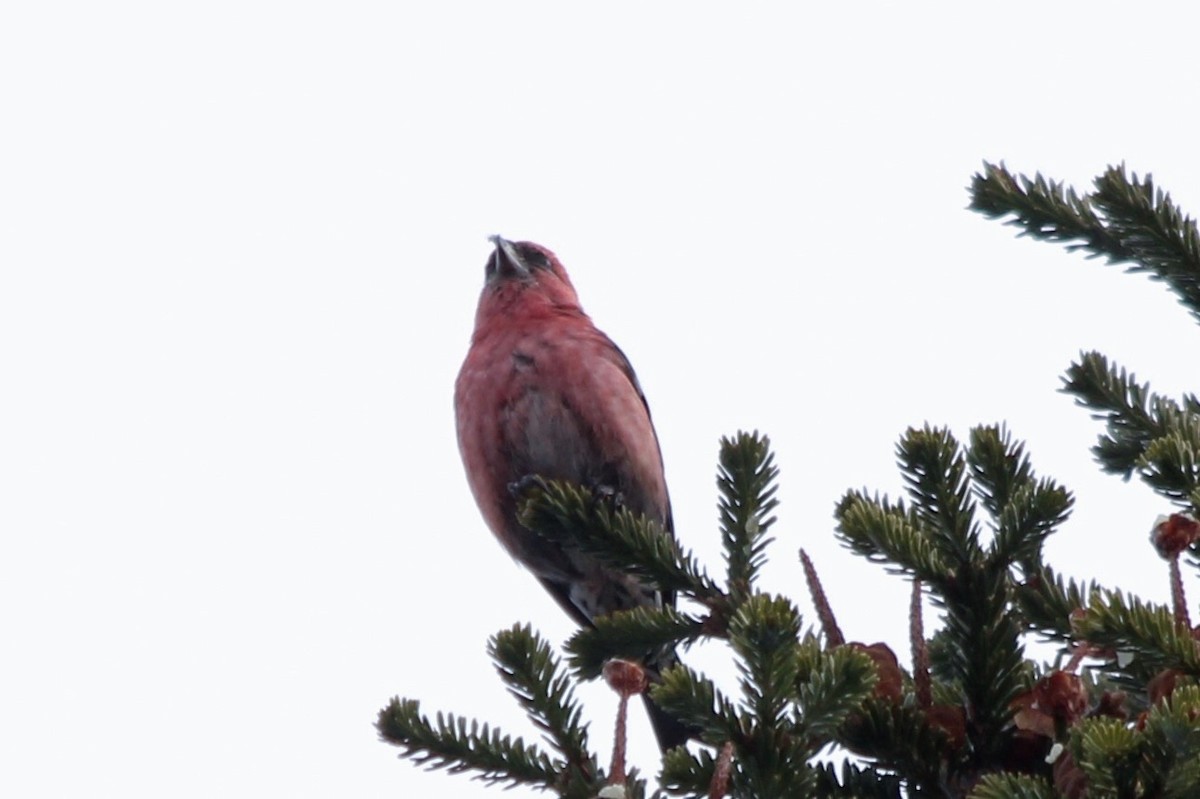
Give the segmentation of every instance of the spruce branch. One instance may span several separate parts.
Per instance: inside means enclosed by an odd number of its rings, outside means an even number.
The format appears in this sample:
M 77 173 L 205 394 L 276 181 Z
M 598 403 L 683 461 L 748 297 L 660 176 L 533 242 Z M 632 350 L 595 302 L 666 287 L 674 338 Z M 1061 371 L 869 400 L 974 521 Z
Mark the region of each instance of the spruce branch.
M 1005 746 L 1007 724 L 1012 715 L 1011 702 L 1024 686 L 1024 652 L 1021 640 L 1022 626 L 1015 613 L 1010 611 L 1007 571 L 978 564 L 966 569 L 938 595 L 937 589 L 933 597 L 944 606 L 945 632 L 949 639 L 948 662 L 963 693 L 964 703 L 973 722 L 970 732 L 972 742 L 981 756 L 992 757 Z
M 489 640 L 488 650 L 502 679 L 536 725 L 545 732 L 548 739 L 570 767 L 576 768 L 586 775 L 595 775 L 596 769 L 588 750 L 586 726 L 581 723 L 582 711 L 574 696 L 568 676 L 560 670 L 560 665 L 549 644 L 531 630 L 530 625 L 515 625 L 509 629 L 498 633 Z
M 928 586 L 935 605 L 943 609 L 944 627 L 937 639 L 936 665 L 942 679 L 941 696 L 951 689 L 960 692 L 953 704 L 962 705 L 971 721 L 967 731 L 979 763 L 993 762 L 1004 750 L 1010 737 L 1011 702 L 1027 684 L 1022 635 L 1026 626 L 1016 607 L 1010 566 L 1018 560 L 1030 567 L 1039 560 L 1042 541 L 1065 519 L 1070 507 L 1070 495 L 1051 481 L 1036 479 L 1022 448 L 1000 427 L 980 427 L 973 430 L 971 446 L 965 454 L 947 429 L 908 429 L 896 450 L 913 504 L 912 511 L 851 491 L 837 507 L 838 534 L 857 551 L 873 559 L 897 562 Z M 997 536 L 989 549 L 981 547 L 974 517 L 976 497 L 992 515 Z
M 1192 795 L 1200 783 L 1200 685 L 1177 685 L 1167 701 L 1156 703 L 1145 715 L 1143 772 L 1146 783 L 1162 785 L 1162 795 L 1184 797 Z M 1150 774 L 1146 774 L 1147 769 L 1154 769 Z
M 745 706 L 753 714 L 757 730 L 770 736 L 778 729 L 790 703 L 796 699 L 796 687 L 800 666 L 800 619 L 798 610 L 785 598 L 756 594 L 743 603 L 731 620 L 729 627 L 730 643 L 738 659 Z
M 1034 484 L 1034 473 L 1022 442 L 1015 440 L 1005 425 L 979 425 L 970 431 L 967 459 L 975 492 L 988 512 L 994 517 L 998 517 L 1013 497 L 1014 493 Z
M 816 773 L 805 762 L 806 750 L 794 739 L 780 742 L 778 750 L 773 752 L 743 752 L 735 756 L 735 767 L 731 776 L 731 795 L 737 797 L 810 797 L 815 789 Z
M 1139 784 L 1139 764 L 1143 757 L 1143 743 L 1137 733 L 1119 720 L 1110 718 L 1097 718 L 1084 721 L 1074 729 L 1071 738 L 1070 751 L 1075 761 L 1087 777 L 1089 793 L 1100 796 L 1131 796 L 1142 795 Z M 1159 795 L 1153 791 L 1143 795 Z
M 813 635 L 799 639 L 800 620 L 798 610 L 786 599 L 754 593 L 739 608 L 729 622 L 729 640 L 738 659 L 743 699 L 737 707 L 721 695 L 709 680 L 681 666 L 666 671 L 662 684 L 651 690 L 656 703 L 702 731 L 700 740 L 729 753 L 728 772 L 713 782 L 716 763 L 707 751 L 696 758 L 678 750 L 668 755 L 664 767 L 664 785 L 699 796 L 702 786 L 727 785 L 732 796 L 773 796 L 812 795 L 818 774 L 806 763 L 867 696 L 875 682 L 874 664 L 865 654 L 847 647 L 823 653 Z
M 1051 784 L 1042 779 L 1026 775 L 1005 772 L 988 774 L 984 776 L 969 795 L 967 799 L 1059 799 L 1060 795 Z
M 436 724 L 420 713 L 419 701 L 396 697 L 381 710 L 376 723 L 381 739 L 402 749 L 402 755 L 432 769 L 445 768 L 452 774 L 476 770 L 478 778 L 490 783 L 506 783 L 510 786 L 527 785 L 542 788 L 553 788 L 559 781 L 558 769 L 548 756 L 533 745 L 526 745 L 521 738 L 514 739 L 487 725 L 450 714 L 437 713 Z
M 732 701 L 725 697 L 712 680 L 682 665 L 665 670 L 660 684 L 650 687 L 651 696 L 657 705 L 689 727 L 700 730 L 699 739 L 710 745 L 717 746 L 729 739 L 744 739 L 749 733 L 749 725 L 743 723 Z
M 728 567 L 728 587 L 734 603 L 738 604 L 749 595 L 758 572 L 765 560 L 765 549 L 771 540 L 765 534 L 776 519 L 769 515 L 777 505 L 775 480 L 778 474 L 767 437 L 754 433 L 739 432 L 735 437 L 721 439 L 717 483 L 720 494 L 719 505 L 720 525 Z
M 1200 416 L 1195 415 L 1171 414 L 1167 420 L 1168 434 L 1151 441 L 1138 461 L 1138 471 L 1143 481 L 1162 495 L 1182 505 L 1190 505 L 1192 493 L 1200 487 Z
M 619 611 L 594 618 L 592 627 L 579 629 L 566 644 L 571 666 L 584 680 L 599 677 L 606 661 L 614 658 L 637 660 L 654 659 L 654 655 L 679 643 L 691 643 L 707 634 L 703 621 L 670 607 L 654 608 L 641 607 L 623 611 Z
M 939 585 L 950 578 L 950 569 L 924 533 L 921 521 L 914 510 L 906 508 L 902 502 L 892 503 L 885 497 L 868 497 L 864 491 L 849 491 L 835 507 L 836 533 L 843 543 L 856 552 L 874 562 L 884 563 L 892 571 L 909 574 L 927 583 Z
M 996 535 L 990 557 L 997 567 L 1006 567 L 1017 562 L 1035 563 L 1039 561 L 1043 542 L 1069 517 L 1073 502 L 1072 494 L 1049 479 L 1043 479 L 1034 484 L 1021 487 L 1005 504 L 996 520 Z
M 976 427 L 971 432 L 967 456 L 975 492 L 994 519 L 995 538 L 989 559 L 1002 568 L 1018 561 L 1037 562 L 1044 539 L 1068 518 L 1073 501 L 1071 494 L 1051 480 L 1037 480 L 1021 443 L 1015 442 L 1006 427 L 992 425 Z
M 682 550 L 676 540 L 652 520 L 623 508 L 614 511 L 608 503 L 597 499 L 588 489 L 560 481 L 539 481 L 528 488 L 519 503 L 519 518 L 522 524 L 554 542 L 601 558 L 615 568 L 653 583 L 665 591 L 692 595 L 701 601 L 719 599 L 724 595 L 690 552 Z
M 1166 282 L 1196 317 L 1200 320 L 1200 238 L 1195 221 L 1183 213 L 1171 200 L 1170 195 L 1155 187 L 1152 177 L 1148 174 L 1141 181 L 1135 172 L 1131 178 L 1126 176 L 1124 167 L 1110 167 L 1095 182 L 1094 204 L 1107 219 L 1109 232 L 1120 242 L 1128 255 L 1110 260 L 1132 261 L 1129 271 L 1150 273 L 1153 278 Z
M 820 764 L 815 767 L 817 774 L 816 794 L 817 799 L 901 799 L 901 780 L 897 777 L 874 768 L 863 768 L 847 760 L 843 765 L 840 778 L 835 765 L 828 763 Z
M 797 703 L 799 708 L 796 724 L 814 741 L 828 741 L 846 720 L 847 716 L 865 701 L 878 681 L 873 660 L 859 649 L 843 646 L 822 653 L 816 667 L 809 672 L 799 686 Z
M 883 699 L 871 698 L 864 703 L 860 712 L 853 714 L 839 733 L 838 741 L 854 753 L 871 761 L 874 769 L 902 776 L 912 796 L 945 796 L 940 789 L 942 769 L 949 763 L 958 763 L 958 757 L 944 731 L 933 726 L 924 712 L 909 704 L 897 704 Z
M 985 162 L 983 173 L 974 175 L 969 189 L 971 196 L 970 209 L 994 219 L 1012 216 L 1006 223 L 1023 229 L 1020 234 L 1043 240 L 1066 244 L 1069 251 L 1084 249 L 1093 257 L 1105 255 L 1114 261 L 1130 260 L 1132 254 L 1117 237 L 1111 234 L 1094 211 L 1089 196 L 1080 197 L 1073 188 L 1045 178 L 1039 173 L 1032 178 L 1010 173 L 1003 164 L 996 165 Z
M 971 500 L 965 459 L 957 442 L 946 428 L 932 428 L 927 425 L 923 429 L 909 428 L 897 446 L 897 456 L 907 489 L 918 516 L 923 520 L 928 537 L 936 550 L 947 564 L 956 569 L 978 561 L 982 554 L 974 521 L 974 504 Z
M 824 648 L 820 639 L 811 631 L 801 637 L 797 651 L 797 680 L 801 684 L 809 680 L 811 675 L 820 667 L 825 652 L 843 646 L 840 644 L 835 646 L 829 645 L 826 640 Z
M 983 173 L 974 175 L 970 188 L 972 209 L 992 218 L 1013 217 L 1007 222 L 1022 229 L 1022 235 L 1065 244 L 1069 250 L 1085 250 L 1090 257 L 1105 257 L 1109 263 L 1126 263 L 1130 272 L 1149 272 L 1152 278 L 1164 281 L 1200 320 L 1200 238 L 1195 221 L 1180 211 L 1167 193 L 1155 188 L 1152 177 L 1127 176 L 1123 166 L 1110 167 L 1095 182 L 1095 192 L 1081 197 L 1072 189 L 1040 176 L 1013 175 L 1004 166 L 985 163 Z
M 1015 597 L 1024 616 L 1027 626 L 1047 638 L 1069 644 L 1076 637 L 1071 622 L 1072 615 L 1088 605 L 1092 597 L 1101 590 L 1094 582 L 1078 583 L 1073 579 L 1065 580 L 1050 567 L 1043 565 L 1027 573 L 1023 582 L 1015 586 Z
M 956 644 L 947 633 L 944 626 L 927 639 L 928 643 L 927 650 L 931 675 L 933 679 L 931 687 L 934 693 L 933 699 L 934 703 L 962 703 L 962 689 L 959 683 L 958 669 L 953 660 L 953 649 Z
M 1142 669 L 1176 669 L 1193 677 L 1200 677 L 1200 650 L 1190 631 L 1180 626 L 1169 608 L 1144 602 L 1136 597 L 1125 595 L 1117 591 L 1101 591 L 1093 594 L 1084 615 L 1077 623 L 1077 634 L 1090 643 L 1132 653 L 1136 665 Z
M 1106 423 L 1106 434 L 1100 436 L 1092 451 L 1104 470 L 1128 479 L 1141 464 L 1150 444 L 1174 431 L 1188 430 L 1187 422 L 1200 411 L 1195 397 L 1188 395 L 1183 409 L 1174 401 L 1152 393 L 1147 384 L 1138 384 L 1133 374 L 1108 362 L 1102 354 L 1092 352 L 1081 354 L 1080 360 L 1070 366 L 1064 379 L 1063 391 L 1075 396 L 1077 403 L 1091 409 L 1093 417 Z
M 1129 478 L 1150 441 L 1164 434 L 1165 428 L 1158 412 L 1159 399 L 1150 392 L 1148 383 L 1138 384 L 1133 374 L 1108 362 L 1107 358 L 1098 352 L 1081 353 L 1079 361 L 1072 363 L 1063 380 L 1062 391 L 1075 396 L 1077 404 L 1090 408 L 1093 417 L 1106 423 L 1107 435 L 1102 435 L 1092 451 L 1104 470 Z
M 970 733 L 977 750 L 985 756 L 994 755 L 1004 745 L 1005 727 L 1011 715 L 1009 704 L 1023 686 L 1023 649 L 1020 639 L 1022 627 L 1010 608 L 1009 558 L 1034 553 L 1062 515 L 1064 498 L 1047 486 L 1042 496 L 1027 485 L 1018 490 L 1018 479 L 1032 480 L 1032 473 L 998 430 L 979 429 L 976 438 L 980 446 L 971 471 L 983 476 L 983 485 L 974 489 L 968 477 L 968 458 L 948 430 L 926 427 L 920 430 L 909 428 L 897 448 L 898 459 L 925 534 L 952 571 L 951 577 L 929 582 L 934 601 L 944 607 L 950 666 L 973 722 Z M 1001 509 L 996 547 L 986 554 L 981 547 L 974 519 L 973 491 Z M 1001 497 L 1008 497 L 1002 507 L 998 503 Z
M 684 748 L 675 748 L 664 755 L 662 771 L 660 775 L 660 785 L 670 793 L 692 797 L 705 796 L 712 782 L 717 760 L 711 751 L 704 749 L 694 756 Z

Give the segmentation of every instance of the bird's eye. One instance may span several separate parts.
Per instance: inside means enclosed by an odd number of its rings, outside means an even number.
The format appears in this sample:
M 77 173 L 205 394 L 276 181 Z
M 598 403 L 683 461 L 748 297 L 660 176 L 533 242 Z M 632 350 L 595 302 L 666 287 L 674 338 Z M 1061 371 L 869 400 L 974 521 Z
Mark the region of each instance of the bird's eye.
M 528 247 L 523 247 L 520 254 L 527 265 L 533 268 L 546 269 L 550 267 L 549 261 L 546 255 L 539 250 Z

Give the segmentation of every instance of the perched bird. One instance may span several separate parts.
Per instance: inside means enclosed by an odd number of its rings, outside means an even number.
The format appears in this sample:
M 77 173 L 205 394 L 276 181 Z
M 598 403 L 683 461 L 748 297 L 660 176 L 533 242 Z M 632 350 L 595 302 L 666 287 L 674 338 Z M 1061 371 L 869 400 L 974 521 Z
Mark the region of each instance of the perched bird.
M 551 543 L 519 524 L 514 487 L 531 477 L 571 481 L 602 495 L 619 497 L 626 508 L 654 519 L 671 533 L 672 518 L 659 444 L 640 385 L 626 356 L 585 314 L 564 268 L 552 251 L 531 242 L 511 242 L 493 235 L 494 250 L 488 259 L 471 344 L 455 384 L 455 407 L 459 447 L 470 487 L 487 525 L 512 556 L 530 570 L 567 613 L 585 627 L 598 616 L 618 610 L 674 605 L 674 597 L 580 552 Z M 664 750 L 687 740 L 687 729 L 646 700 L 658 741 Z M 675 662 L 674 652 L 655 654 L 646 665 L 653 675 Z

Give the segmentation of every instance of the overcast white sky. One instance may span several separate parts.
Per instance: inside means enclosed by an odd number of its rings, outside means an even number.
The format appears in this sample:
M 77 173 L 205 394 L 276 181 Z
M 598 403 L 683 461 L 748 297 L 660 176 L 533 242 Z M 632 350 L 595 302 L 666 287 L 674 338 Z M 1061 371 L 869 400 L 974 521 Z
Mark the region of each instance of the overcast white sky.
M 394 693 L 532 733 L 483 654 L 489 634 L 527 620 L 558 642 L 570 635 L 568 620 L 488 535 L 469 495 L 456 449 L 450 393 L 468 341 L 491 232 L 545 243 L 567 264 L 588 312 L 630 355 L 647 393 L 662 442 L 680 538 L 720 571 L 713 474 L 719 436 L 754 427 L 771 434 L 782 474 L 777 539 L 762 587 L 794 596 L 812 620 L 795 550 L 811 551 L 848 637 L 905 647 L 905 584 L 842 550 L 833 539 L 832 505 L 848 487 L 899 490 L 892 449 L 905 426 L 931 421 L 965 436 L 971 424 L 1004 420 L 1028 443 L 1036 468 L 1076 491 L 1077 513 L 1048 549 L 1061 570 L 1167 598 L 1166 571 L 1145 540 L 1163 506 L 1145 488 L 1100 475 L 1087 452 L 1100 428 L 1055 389 L 1078 350 L 1098 348 L 1169 394 L 1194 389 L 1199 330 L 1163 287 L 1027 239 L 967 211 L 965 186 L 984 158 L 1086 185 L 1111 162 L 1153 173 L 1192 214 L 1200 210 L 1200 160 L 1196 151 L 1197 13 L 1191 4 L 1043 3 L 977 4 L 847 4 L 818 12 L 795 4 L 441 3 L 417 12 L 393 3 L 241 3 L 8 3 L 0 14 L 0 730 L 2 796 L 371 797 L 496 795 L 477 782 L 419 771 L 374 738 L 374 714 Z M 605 760 L 615 699 L 605 688 L 583 691 Z M 639 712 L 634 753 L 646 771 L 656 766 Z M 716 656 L 689 662 L 730 671 Z

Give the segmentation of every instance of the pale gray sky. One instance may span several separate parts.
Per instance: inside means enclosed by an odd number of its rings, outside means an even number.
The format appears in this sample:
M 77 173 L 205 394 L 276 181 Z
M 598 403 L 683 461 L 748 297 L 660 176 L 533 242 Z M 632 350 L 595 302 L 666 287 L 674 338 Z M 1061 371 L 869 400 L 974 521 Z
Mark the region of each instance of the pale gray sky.
M 1198 329 L 1163 287 L 1029 240 L 964 210 L 968 180 L 984 158 L 1086 185 L 1112 161 L 1153 173 L 1187 210 L 1200 213 L 1200 167 L 1195 138 L 1196 11 L 1190 3 L 1034 3 L 846 4 L 815 11 L 792 4 L 442 3 L 421 12 L 392 3 L 12 3 L 0 13 L 0 451 L 0 622 L 4 644 L 0 700 L 0 795 L 17 796 L 495 796 L 464 777 L 422 773 L 374 738 L 374 714 L 395 693 L 535 736 L 483 654 L 488 634 L 526 620 L 557 642 L 570 635 L 568 620 L 490 538 L 469 496 L 456 450 L 450 392 L 467 344 L 491 232 L 541 242 L 561 255 L 589 312 L 634 361 L 659 428 L 680 538 L 720 570 L 713 478 L 718 436 L 753 427 L 771 434 L 781 471 L 779 522 L 763 588 L 792 594 L 812 619 L 795 552 L 810 550 L 849 638 L 904 648 L 906 586 L 837 546 L 830 511 L 847 487 L 899 490 L 892 449 L 904 427 L 930 420 L 965 436 L 971 424 L 1004 420 L 1028 443 L 1036 468 L 1076 491 L 1077 513 L 1048 549 L 1060 569 L 1166 599 L 1166 572 L 1145 538 L 1162 505 L 1143 487 L 1100 475 L 1087 452 L 1100 428 L 1055 389 L 1078 350 L 1098 348 L 1168 393 L 1194 389 Z M 606 760 L 615 698 L 591 686 L 582 693 Z M 653 772 L 652 744 L 639 712 L 634 757 Z M 731 674 L 719 652 L 687 660 Z

